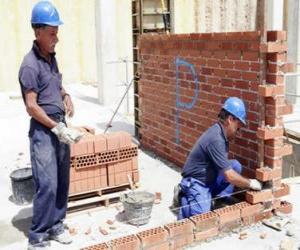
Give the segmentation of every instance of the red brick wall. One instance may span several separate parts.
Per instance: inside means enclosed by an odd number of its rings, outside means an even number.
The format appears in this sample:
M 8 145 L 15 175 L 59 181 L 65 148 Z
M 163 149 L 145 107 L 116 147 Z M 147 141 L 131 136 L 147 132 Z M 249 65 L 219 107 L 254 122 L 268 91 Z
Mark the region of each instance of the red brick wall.
M 217 115 L 225 99 L 231 96 L 236 96 L 243 99 L 247 107 L 247 125 L 230 145 L 230 155 L 238 160 L 244 165 L 244 173 L 254 176 L 258 163 L 258 143 L 257 132 L 260 122 L 260 108 L 259 96 L 265 96 L 266 107 L 266 125 L 275 126 L 282 126 L 282 115 L 289 111 L 284 99 L 283 76 L 279 75 L 280 70 L 284 72 L 289 70 L 288 64 L 276 66 L 276 62 L 281 61 L 286 62 L 286 37 L 284 32 L 268 32 L 268 43 L 261 44 L 260 32 L 235 32 L 231 33 L 220 33 L 161 35 L 146 34 L 142 36 L 139 42 L 142 63 L 141 68 L 141 78 L 139 82 L 140 104 L 141 112 L 140 116 L 141 126 L 141 142 L 144 147 L 151 150 L 182 167 L 188 154 L 198 137 L 210 126 L 217 121 Z M 276 138 L 268 139 L 265 144 L 265 164 L 274 166 L 281 158 L 276 150 L 281 147 L 283 131 L 280 131 Z M 266 76 L 268 87 L 262 86 L 261 77 L 261 70 L 260 59 L 261 53 L 267 53 L 267 59 L 275 63 L 268 63 Z M 176 72 L 176 58 L 180 58 L 190 64 L 179 65 Z M 190 104 L 190 109 L 180 107 L 180 104 Z M 193 76 L 192 66 L 196 72 Z M 176 83 L 179 87 L 176 94 Z M 199 83 L 194 82 L 196 77 Z M 195 91 L 198 84 L 199 89 Z

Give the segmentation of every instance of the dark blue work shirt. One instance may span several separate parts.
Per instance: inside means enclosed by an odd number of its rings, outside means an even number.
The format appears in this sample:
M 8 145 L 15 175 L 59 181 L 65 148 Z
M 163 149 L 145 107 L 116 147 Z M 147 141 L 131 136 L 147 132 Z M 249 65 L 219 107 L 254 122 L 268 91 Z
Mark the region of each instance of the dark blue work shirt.
M 22 96 L 25 103 L 25 92 L 31 90 L 37 93 L 37 103 L 48 115 L 53 114 L 59 113 L 64 114 L 64 108 L 61 91 L 62 89 L 62 76 L 59 72 L 56 59 L 55 57 L 55 53 L 51 54 L 51 62 L 48 62 L 42 55 L 35 41 L 31 50 L 24 58 L 19 71 L 19 81 L 21 86 Z
M 223 171 L 227 169 L 232 168 L 228 158 L 228 141 L 224 132 L 224 129 L 221 123 L 217 123 L 212 126 L 206 131 L 202 134 L 195 144 L 186 161 L 183 170 L 182 177 L 192 177 L 202 182 L 206 185 L 211 184 L 215 182 L 219 171 Z

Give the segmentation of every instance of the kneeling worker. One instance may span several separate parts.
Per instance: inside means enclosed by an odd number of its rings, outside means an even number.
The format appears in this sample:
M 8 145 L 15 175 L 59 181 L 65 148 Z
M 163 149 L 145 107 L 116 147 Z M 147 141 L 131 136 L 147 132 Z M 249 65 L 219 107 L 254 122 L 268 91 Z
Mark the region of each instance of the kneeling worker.
M 236 160 L 228 160 L 228 140 L 232 139 L 240 128 L 246 124 L 246 109 L 243 101 L 236 97 L 230 97 L 225 102 L 218 116 L 220 120 L 212 126 L 200 136 L 189 155 L 184 166 L 182 175 L 183 177 L 180 184 L 180 201 L 181 205 L 177 219 L 181 219 L 210 211 L 212 198 L 219 197 L 230 197 L 233 191 L 234 186 L 242 188 L 249 188 L 255 190 L 261 190 L 262 184 L 255 179 L 249 179 L 241 176 L 241 164 Z

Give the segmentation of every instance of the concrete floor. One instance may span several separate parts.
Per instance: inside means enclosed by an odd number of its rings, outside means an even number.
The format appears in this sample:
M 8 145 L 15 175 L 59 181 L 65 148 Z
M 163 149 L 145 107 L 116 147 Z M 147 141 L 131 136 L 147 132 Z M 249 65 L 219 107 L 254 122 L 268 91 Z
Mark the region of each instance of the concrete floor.
M 68 215 L 66 222 L 69 227 L 76 228 L 78 232 L 74 237 L 72 245 L 62 246 L 55 242 L 51 242 L 51 249 L 77 249 L 139 231 L 177 220 L 174 214 L 168 209 L 171 203 L 173 186 L 180 181 L 180 171 L 170 164 L 160 159 L 151 153 L 139 150 L 140 190 L 162 193 L 162 203 L 154 205 L 149 224 L 137 227 L 126 224 L 123 216 L 116 207 L 104 208 L 98 208 Z M 26 249 L 27 243 L 27 232 L 30 225 L 32 213 L 32 206 L 17 206 L 11 200 L 11 183 L 9 175 L 14 169 L 30 166 L 28 139 L 27 135 L 29 120 L 21 99 L 10 99 L 8 95 L 0 93 L 0 136 L 2 143 L 0 154 L 1 163 L 0 172 L 0 249 L 13 250 Z M 67 87 L 68 91 L 72 96 L 75 106 L 75 116 L 70 122 L 74 125 L 88 125 L 94 127 L 99 134 L 103 131 L 114 110 L 98 105 L 96 96 L 97 90 L 93 86 L 72 85 Z M 277 232 L 262 225 L 257 225 L 247 230 L 249 237 L 244 240 L 238 240 L 239 234 L 234 234 L 199 245 L 193 246 L 188 249 L 254 249 L 278 249 L 279 243 L 285 236 L 285 231 Z M 288 198 L 294 205 L 294 211 L 291 216 L 296 234 L 293 239 L 296 247 L 300 246 L 300 224 L 299 220 L 300 204 L 299 196 L 300 192 L 300 184 L 293 184 L 291 188 L 291 194 Z M 132 134 L 134 130 L 132 117 L 127 117 L 116 115 L 111 131 L 125 130 Z M 117 229 L 110 229 L 106 223 L 107 219 L 115 220 L 114 225 Z M 99 226 L 105 229 L 110 233 L 105 236 L 99 233 Z M 258 237 L 262 232 L 267 232 L 267 237 L 263 240 Z M 87 230 L 91 233 L 86 234 Z

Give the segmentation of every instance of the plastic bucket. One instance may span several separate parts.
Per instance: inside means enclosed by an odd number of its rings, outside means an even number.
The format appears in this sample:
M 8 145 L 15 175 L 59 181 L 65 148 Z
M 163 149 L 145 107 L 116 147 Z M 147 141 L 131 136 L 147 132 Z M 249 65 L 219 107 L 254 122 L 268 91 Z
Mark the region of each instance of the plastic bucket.
M 140 192 L 132 192 L 127 194 L 123 194 L 121 197 L 121 201 L 123 204 L 126 218 L 127 216 L 128 223 L 135 225 L 142 225 L 148 223 L 149 221 L 153 205 L 155 199 L 155 195 L 151 193 L 142 191 L 138 191 Z
M 14 202 L 19 205 L 23 205 L 31 203 L 33 198 L 34 192 L 34 185 L 32 177 L 32 169 L 30 168 L 21 168 L 23 169 L 18 169 L 13 171 L 10 175 L 12 186 L 12 190 L 13 194 Z

